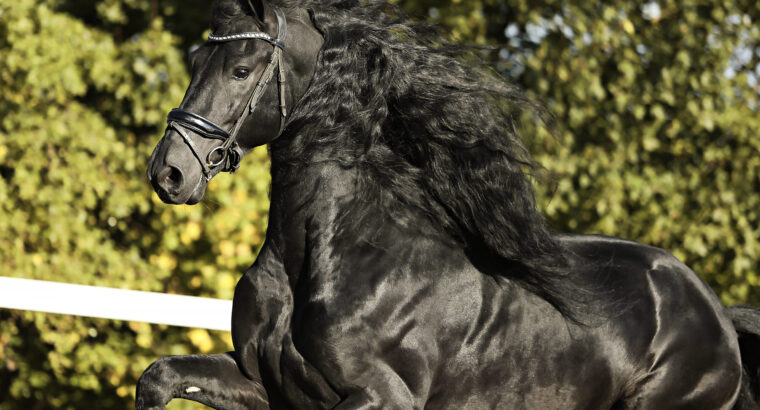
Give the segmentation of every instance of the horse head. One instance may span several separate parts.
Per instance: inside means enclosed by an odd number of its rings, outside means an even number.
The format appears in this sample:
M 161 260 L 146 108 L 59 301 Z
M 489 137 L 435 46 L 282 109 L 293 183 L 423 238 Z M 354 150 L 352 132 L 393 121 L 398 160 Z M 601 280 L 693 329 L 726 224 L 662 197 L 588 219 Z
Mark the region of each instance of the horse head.
M 148 164 L 147 175 L 155 191 L 164 202 L 172 204 L 194 204 L 202 200 L 208 181 L 220 172 L 235 172 L 243 156 L 254 147 L 271 142 L 281 134 L 287 124 L 288 110 L 295 106 L 306 91 L 315 69 L 317 58 L 323 39 L 318 30 L 314 27 L 306 10 L 283 10 L 264 0 L 218 0 L 214 7 L 212 30 L 207 42 L 190 54 L 192 80 L 179 107 L 169 114 L 165 134 L 152 153 Z

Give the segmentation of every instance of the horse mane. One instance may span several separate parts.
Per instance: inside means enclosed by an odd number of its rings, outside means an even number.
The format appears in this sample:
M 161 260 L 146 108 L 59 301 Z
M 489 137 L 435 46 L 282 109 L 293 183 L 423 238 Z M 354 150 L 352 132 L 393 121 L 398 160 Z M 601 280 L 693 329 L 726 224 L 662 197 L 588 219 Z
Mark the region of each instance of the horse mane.
M 475 54 L 444 39 L 434 27 L 409 21 L 397 7 L 381 0 L 274 0 L 281 8 L 306 7 L 325 40 L 311 85 L 291 114 L 284 134 L 272 143 L 273 174 L 283 167 L 297 170 L 326 158 L 358 171 L 360 191 L 365 197 L 354 200 L 356 209 L 373 202 L 400 223 L 415 226 L 408 210 L 426 217 L 436 234 L 461 246 L 479 269 L 497 278 L 504 277 L 549 302 L 569 319 L 576 319 L 585 291 L 572 280 L 566 252 L 551 233 L 535 202 L 531 176 L 542 170 L 521 143 L 516 116 L 527 110 L 546 120 L 550 115 L 482 62 Z M 360 228 L 361 218 L 346 218 L 344 228 Z

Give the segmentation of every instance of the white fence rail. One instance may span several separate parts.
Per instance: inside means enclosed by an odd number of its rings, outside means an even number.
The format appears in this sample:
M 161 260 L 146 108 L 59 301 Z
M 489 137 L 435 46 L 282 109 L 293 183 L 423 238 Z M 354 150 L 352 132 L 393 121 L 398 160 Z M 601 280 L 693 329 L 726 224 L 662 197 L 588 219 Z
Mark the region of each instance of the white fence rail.
M 231 324 L 232 301 L 225 300 L 110 288 L 80 285 L 35 280 L 0 277 L 0 308 L 25 310 L 119 320 L 144 322 L 177 326 L 229 331 Z

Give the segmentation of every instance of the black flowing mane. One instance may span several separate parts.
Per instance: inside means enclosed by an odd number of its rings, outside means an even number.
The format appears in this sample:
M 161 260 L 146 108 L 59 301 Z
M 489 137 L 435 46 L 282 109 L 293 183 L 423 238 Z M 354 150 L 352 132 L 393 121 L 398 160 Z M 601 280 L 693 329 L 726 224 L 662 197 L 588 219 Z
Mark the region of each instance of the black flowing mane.
M 551 116 L 496 73 L 467 48 L 449 43 L 433 26 L 409 21 L 398 8 L 384 1 L 315 1 L 293 2 L 282 0 L 272 2 L 283 8 L 306 7 L 325 40 L 310 88 L 293 111 L 282 136 L 272 143 L 273 176 L 287 171 L 292 175 L 315 161 L 334 161 L 359 171 L 362 197 L 355 200 L 357 212 L 368 203 L 376 203 L 399 223 L 415 227 L 410 212 L 428 217 L 437 234 L 462 246 L 476 266 L 495 277 L 504 276 L 548 301 L 569 318 L 574 318 L 584 290 L 572 282 L 561 245 L 553 238 L 542 215 L 537 211 L 530 176 L 541 169 L 521 143 L 515 117 L 528 109 L 544 120 Z M 213 27 L 220 26 L 245 10 L 220 1 L 215 9 Z M 342 227 L 360 232 L 362 219 L 346 218 Z

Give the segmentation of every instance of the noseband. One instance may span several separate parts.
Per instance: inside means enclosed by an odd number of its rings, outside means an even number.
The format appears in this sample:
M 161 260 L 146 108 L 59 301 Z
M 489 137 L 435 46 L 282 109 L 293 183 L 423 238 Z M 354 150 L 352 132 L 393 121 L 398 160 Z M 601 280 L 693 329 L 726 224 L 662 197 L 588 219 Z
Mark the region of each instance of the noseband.
M 266 41 L 272 45 L 274 49 L 269 63 L 262 74 L 242 111 L 229 132 L 220 127 L 211 121 L 197 114 L 177 108 L 173 109 L 168 115 L 167 122 L 167 131 L 172 128 L 178 132 L 201 164 L 204 179 L 208 182 L 214 176 L 217 169 L 223 167 L 217 172 L 235 172 L 239 167 L 243 152 L 236 140 L 238 132 L 245 118 L 252 113 L 262 96 L 266 87 L 272 80 L 275 70 L 278 69 L 278 83 L 281 118 L 279 132 L 283 129 L 287 115 L 284 89 L 285 83 L 285 75 L 281 59 L 287 30 L 287 23 L 284 15 L 278 7 L 272 5 L 278 21 L 278 38 L 272 38 L 269 34 L 262 32 L 247 32 L 223 36 L 217 36 L 212 33 L 208 38 L 208 42 L 224 42 L 253 39 Z M 206 155 L 205 159 L 201 156 L 197 146 L 189 136 L 186 130 L 190 130 L 205 138 L 222 140 L 223 144 L 213 149 Z

